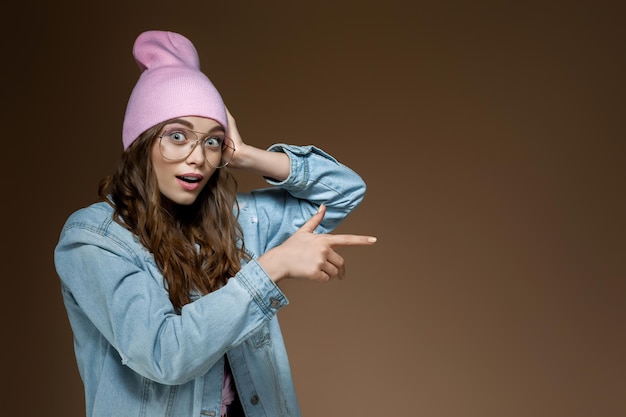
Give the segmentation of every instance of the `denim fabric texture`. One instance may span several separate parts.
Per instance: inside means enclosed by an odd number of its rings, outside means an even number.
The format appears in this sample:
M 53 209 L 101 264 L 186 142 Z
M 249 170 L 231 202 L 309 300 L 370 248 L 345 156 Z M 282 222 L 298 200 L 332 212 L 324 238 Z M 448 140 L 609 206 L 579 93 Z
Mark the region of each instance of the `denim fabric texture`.
M 241 270 L 217 291 L 196 298 L 177 314 L 170 301 L 161 275 L 152 256 L 129 231 L 112 220 L 113 210 L 106 202 L 99 202 L 72 213 L 63 227 L 54 257 L 63 299 L 74 336 L 74 347 L 78 370 L 84 386 L 87 417 L 220 416 L 224 360 L 227 355 L 246 417 L 301 416 L 287 355 L 276 313 L 289 303 L 285 295 L 270 279 L 255 258 L 286 240 L 316 212 L 320 204 L 327 204 L 327 214 L 317 232 L 329 233 L 363 200 L 366 185 L 357 174 L 317 147 L 277 144 L 268 149 L 289 154 L 291 166 L 290 176 L 283 182 L 268 181 L 268 188 L 238 194 L 239 220 L 243 230 L 245 245 L 253 259 L 243 264 Z

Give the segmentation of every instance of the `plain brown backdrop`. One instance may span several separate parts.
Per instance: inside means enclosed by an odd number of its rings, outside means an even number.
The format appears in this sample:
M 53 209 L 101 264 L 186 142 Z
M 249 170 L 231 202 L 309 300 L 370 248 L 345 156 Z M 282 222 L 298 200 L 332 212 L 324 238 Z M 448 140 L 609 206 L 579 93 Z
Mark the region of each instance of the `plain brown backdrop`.
M 236 118 L 244 139 L 263 148 L 277 141 L 320 146 L 360 173 L 369 185 L 365 201 L 340 227 L 338 232 L 372 234 L 380 239 L 374 247 L 344 249 L 349 278 L 326 285 L 294 281 L 282 285 L 292 304 L 279 313 L 305 417 L 374 415 L 447 417 L 626 416 L 625 251 L 624 24 L 618 9 L 602 2 L 442 2 L 438 5 L 408 1 L 314 2 L 109 1 L 96 3 L 59 1 L 36 4 L 25 1 L 3 15 L 3 214 L 3 411 L 9 415 L 84 416 L 82 387 L 74 361 L 70 333 L 51 256 L 62 224 L 70 212 L 95 200 L 98 180 L 111 171 L 121 151 L 121 124 L 126 101 L 139 72 L 130 54 L 134 39 L 142 30 L 161 29 L 182 32 L 196 44 L 204 70 L 216 85 Z M 241 189 L 264 185 L 256 178 L 240 175 Z

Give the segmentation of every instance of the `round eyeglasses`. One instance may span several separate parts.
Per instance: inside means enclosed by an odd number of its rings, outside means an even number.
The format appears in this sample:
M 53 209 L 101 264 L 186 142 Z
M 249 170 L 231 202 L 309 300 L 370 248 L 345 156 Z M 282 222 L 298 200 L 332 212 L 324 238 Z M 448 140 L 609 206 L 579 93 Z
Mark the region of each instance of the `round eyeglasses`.
M 214 168 L 222 168 L 227 166 L 232 159 L 235 149 L 230 138 L 226 137 L 222 132 L 208 134 L 194 131 L 181 127 L 174 127 L 165 129 L 159 136 L 159 149 L 162 157 L 167 160 L 174 162 L 178 162 L 184 160 L 189 157 L 199 143 L 202 145 L 202 149 L 207 163 Z

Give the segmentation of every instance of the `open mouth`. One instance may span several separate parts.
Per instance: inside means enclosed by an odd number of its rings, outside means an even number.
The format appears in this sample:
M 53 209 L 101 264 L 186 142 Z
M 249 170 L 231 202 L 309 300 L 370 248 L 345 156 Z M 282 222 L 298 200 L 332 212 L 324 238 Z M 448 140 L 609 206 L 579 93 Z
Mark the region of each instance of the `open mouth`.
M 185 182 L 190 183 L 196 183 L 201 181 L 201 179 L 200 177 L 190 176 L 177 176 L 178 179 Z

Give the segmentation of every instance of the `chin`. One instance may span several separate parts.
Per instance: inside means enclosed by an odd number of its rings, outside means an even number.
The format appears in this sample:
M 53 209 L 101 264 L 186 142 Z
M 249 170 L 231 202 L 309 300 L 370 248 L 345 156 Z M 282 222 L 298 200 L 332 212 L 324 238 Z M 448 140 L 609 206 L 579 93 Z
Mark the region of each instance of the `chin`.
M 197 200 L 197 196 L 191 198 L 175 199 L 171 200 L 175 203 L 179 205 L 185 206 L 189 206 L 193 204 Z
M 199 195 L 169 195 L 161 194 L 169 203 L 182 206 L 189 206 L 195 203 Z

